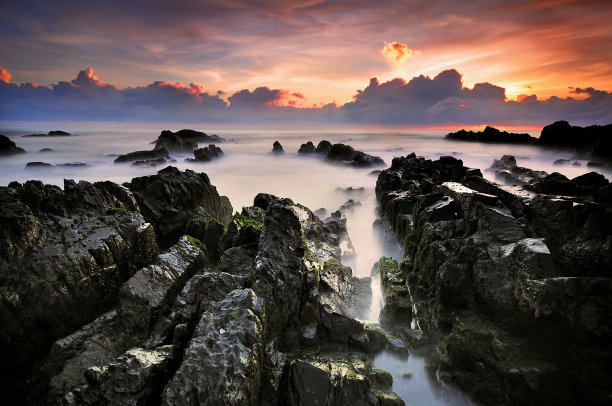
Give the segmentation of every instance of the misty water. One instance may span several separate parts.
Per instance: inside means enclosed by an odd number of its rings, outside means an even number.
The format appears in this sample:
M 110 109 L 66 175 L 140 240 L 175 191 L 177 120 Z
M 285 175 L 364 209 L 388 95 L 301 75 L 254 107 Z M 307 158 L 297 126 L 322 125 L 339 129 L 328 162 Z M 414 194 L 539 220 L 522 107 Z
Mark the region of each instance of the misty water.
M 394 156 L 403 156 L 412 152 L 431 159 L 450 154 L 463 160 L 465 165 L 481 169 L 485 177 L 493 181 L 492 174 L 485 171 L 494 159 L 510 153 L 516 157 L 518 165 L 549 172 L 558 171 L 571 178 L 590 171 L 585 160 L 578 160 L 582 166 L 554 166 L 553 162 L 560 158 L 573 158 L 572 153 L 546 150 L 530 146 L 513 146 L 445 141 L 443 130 L 280 129 L 254 130 L 186 126 L 233 140 L 219 145 L 226 155 L 222 158 L 208 163 L 190 163 L 183 161 L 188 155 L 173 154 L 174 166 L 206 173 L 220 194 L 228 196 L 236 212 L 250 204 L 257 193 L 264 192 L 290 198 L 314 210 L 324 207 L 329 215 L 351 198 L 361 204 L 346 212 L 348 233 L 357 255 L 350 264 L 355 276 L 369 276 L 373 265 L 382 256 L 402 257 L 398 244 L 387 242 L 371 227 L 377 216 L 374 189 L 377 175 L 369 174 L 374 168 L 356 168 L 326 162 L 316 157 L 306 157 L 296 154 L 300 144 L 310 140 L 315 144 L 324 139 L 333 143 L 342 142 L 370 154 L 380 156 L 389 166 Z M 160 168 L 139 168 L 124 164 L 114 164 L 114 155 L 153 148 L 152 143 L 163 129 L 179 130 L 174 126 L 135 124 L 93 125 L 64 123 L 60 125 L 3 126 L 0 132 L 8 136 L 28 153 L 0 158 L 0 185 L 4 186 L 13 181 L 40 180 L 45 183 L 63 186 L 63 179 L 95 181 L 106 180 L 122 183 L 134 177 L 157 173 Z M 384 351 L 374 359 L 374 367 L 387 369 L 394 377 L 393 389 L 410 405 L 467 405 L 471 403 L 453 389 L 439 382 L 428 365 L 429 356 L 412 353 L 406 358 L 399 358 Z M 381 305 L 380 283 L 375 279 L 372 284 L 374 301 L 368 322 L 375 322 Z M 44 133 L 57 129 L 66 130 L 76 135 L 65 137 L 21 137 L 25 134 Z M 41 168 L 25 168 L 27 162 L 42 161 L 55 165 L 82 161 L 86 166 L 57 166 Z M 270 154 L 274 140 L 279 140 L 287 153 L 281 156 Z M 365 189 L 349 192 L 342 190 L 349 187 Z M 597 168 L 609 179 L 611 172 Z M 53 152 L 38 152 L 44 148 L 52 148 Z

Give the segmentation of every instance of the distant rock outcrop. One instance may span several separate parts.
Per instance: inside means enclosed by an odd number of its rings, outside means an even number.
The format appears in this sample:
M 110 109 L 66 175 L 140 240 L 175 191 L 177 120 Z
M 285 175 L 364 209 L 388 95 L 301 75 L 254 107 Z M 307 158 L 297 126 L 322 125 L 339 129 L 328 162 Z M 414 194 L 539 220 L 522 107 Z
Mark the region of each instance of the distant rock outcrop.
M 166 148 L 162 147 L 157 149 L 151 150 L 137 151 L 121 155 L 115 159 L 114 163 L 124 163 L 142 160 L 152 160 L 160 158 L 168 158 L 169 152 Z
M 379 157 L 370 155 L 360 151 L 354 150 L 351 146 L 339 143 L 333 144 L 326 140 L 323 140 L 315 147 L 311 141 L 301 145 L 300 149 L 298 151 L 299 154 L 316 154 L 324 157 L 328 160 L 346 163 L 353 166 L 364 167 L 385 165 L 385 162 Z
M 462 130 L 452 133 L 448 133 L 445 138 L 451 140 L 466 141 L 490 143 L 526 144 L 532 144 L 536 142 L 537 138 L 531 136 L 525 133 L 510 133 L 505 131 L 501 131 L 493 127 L 486 126 L 484 130 L 478 132 Z
M 272 153 L 277 154 L 284 154 L 285 151 L 279 141 L 275 141 L 273 144 L 273 146 Z
M 224 156 L 224 154 L 220 147 L 213 144 L 211 144 L 207 147 L 199 148 L 194 151 L 194 158 L 188 158 L 185 160 L 192 162 L 207 162 Z
M 0 156 L 7 155 L 22 153 L 26 152 L 23 148 L 17 147 L 15 143 L 9 138 L 5 136 L 0 134 Z
M 64 131 L 58 130 L 53 130 L 55 131 L 50 131 L 46 134 L 42 133 L 38 134 L 34 134 L 24 135 L 24 137 L 48 137 L 65 136 L 69 136 L 73 134 Z
M 162 131 L 155 144 L 155 149 L 164 148 L 171 152 L 190 152 L 196 150 L 199 142 L 208 143 L 221 143 L 226 141 L 225 139 L 216 135 L 209 135 L 203 132 L 189 129 L 183 129 L 176 132 L 174 132 L 167 130 Z
M 602 126 L 596 125 L 584 127 L 572 126 L 566 121 L 558 121 L 544 127 L 536 144 L 543 146 L 568 148 L 580 153 L 586 153 L 604 159 L 608 161 L 612 161 L 612 124 Z

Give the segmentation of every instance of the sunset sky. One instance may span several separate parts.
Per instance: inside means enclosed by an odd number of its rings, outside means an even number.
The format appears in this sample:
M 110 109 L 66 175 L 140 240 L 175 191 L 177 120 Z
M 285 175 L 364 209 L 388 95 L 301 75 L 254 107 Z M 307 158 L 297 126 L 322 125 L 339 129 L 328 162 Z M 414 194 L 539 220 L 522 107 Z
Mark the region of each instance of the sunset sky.
M 118 89 L 147 86 L 158 81 L 184 84 L 186 88 L 227 101 L 237 92 L 264 87 L 277 92 L 276 99 L 267 105 L 290 105 L 296 107 L 319 107 L 335 101 L 338 106 L 350 102 L 376 77 L 380 84 L 399 77 L 407 82 L 421 75 L 432 78 L 446 70 L 456 70 L 461 76 L 463 87 L 471 89 L 476 83 L 489 83 L 505 89 L 506 101 L 545 100 L 552 96 L 584 99 L 598 90 L 609 96 L 612 87 L 612 1 L 543 0 L 539 1 L 363 1 L 218 0 L 214 1 L 109 0 L 103 1 L 3 1 L 0 6 L 0 80 L 16 84 L 31 82 L 48 87 L 74 78 L 77 72 L 92 67 L 101 82 L 112 84 Z

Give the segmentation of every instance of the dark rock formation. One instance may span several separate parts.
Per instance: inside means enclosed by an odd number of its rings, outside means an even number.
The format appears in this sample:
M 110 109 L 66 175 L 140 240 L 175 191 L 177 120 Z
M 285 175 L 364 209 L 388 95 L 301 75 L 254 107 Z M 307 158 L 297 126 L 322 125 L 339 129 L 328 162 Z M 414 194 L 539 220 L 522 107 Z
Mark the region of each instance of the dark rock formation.
M 384 161 L 381 158 L 367 154 L 363 152 L 354 150 L 351 146 L 339 143 L 332 145 L 329 141 L 323 140 L 315 147 L 313 143 L 309 140 L 306 144 L 302 144 L 298 152 L 301 154 L 316 154 L 324 157 L 328 160 L 333 161 L 343 162 L 353 166 L 363 167 L 385 165 Z
M 24 135 L 24 137 L 45 137 L 64 136 L 68 136 L 73 135 L 67 132 L 59 130 L 54 130 L 50 131 L 46 134 L 36 134 Z
M 152 159 L 139 160 L 135 161 L 131 164 L 131 166 L 140 167 L 155 167 L 166 164 L 167 162 L 165 158 L 161 157 L 160 158 Z
M 165 147 L 172 151 L 192 151 L 197 148 L 197 143 L 222 143 L 226 141 L 225 139 L 217 135 L 209 135 L 203 132 L 189 129 L 184 129 L 174 132 L 167 130 L 162 131 L 156 142 L 155 149 Z M 195 145 L 195 148 L 190 149 L 191 145 Z
M 509 133 L 505 131 L 501 131 L 493 127 L 486 126 L 484 130 L 478 132 L 462 130 L 452 133 L 448 133 L 445 138 L 450 140 L 465 141 L 491 143 L 525 144 L 532 144 L 536 142 L 537 138 L 531 136 L 525 133 Z
M 402 329 L 395 327 L 409 326 L 412 319 L 412 305 L 405 277 L 394 259 L 383 257 L 376 263 L 375 268 L 379 274 L 383 293 L 384 305 L 380 313 L 380 322 L 382 327 L 395 334 L 401 334 Z
M 80 167 L 87 166 L 87 164 L 83 162 L 68 162 L 70 163 L 59 164 L 56 166 L 73 167 Z
M 381 205 L 381 213 L 401 241 L 405 241 L 404 257 L 399 268 L 406 279 L 418 327 L 442 346 L 438 375 L 458 386 L 479 402 L 498 405 L 583 404 L 605 404 L 612 394 L 610 340 L 612 336 L 612 279 L 612 249 L 609 242 L 612 229 L 611 184 L 599 174 L 588 174 L 571 180 L 555 174 L 533 181 L 527 188 L 500 186 L 483 179 L 479 172 L 465 167 L 460 160 L 448 156 L 431 161 L 411 155 L 394 159 L 391 168 L 382 172 L 377 181 L 376 193 Z
M 548 175 L 545 171 L 535 171 L 528 168 L 517 166 L 515 157 L 511 155 L 505 155 L 500 159 L 495 159 L 491 167 L 487 169 L 487 171 L 494 172 L 496 180 L 509 185 L 517 185 L 521 186 L 526 185 Z
M 307 154 L 314 153 L 316 152 L 316 148 L 312 142 L 310 141 L 309 141 L 306 143 L 301 145 L 298 151 L 299 154 Z
M 122 155 L 116 158 L 114 162 L 117 163 L 123 163 L 136 161 L 143 160 L 152 160 L 162 158 L 168 158 L 169 152 L 167 149 L 162 147 L 163 148 L 156 149 L 149 151 L 137 151 Z
M 17 154 L 20 153 L 26 153 L 24 152 L 26 151 L 19 147 L 17 147 L 15 143 L 9 138 L 5 136 L 0 134 L 0 156 L 7 155 Z
M 62 329 L 73 328 L 72 333 L 56 341 L 45 359 L 33 370 L 27 385 L 29 404 L 65 404 L 84 405 L 117 404 L 207 405 L 304 404 L 319 399 L 331 405 L 354 405 L 403 404 L 388 389 L 383 371 L 371 371 L 370 362 L 374 353 L 383 349 L 406 350 L 398 339 L 386 337 L 380 330 L 366 327 L 350 316 L 369 308 L 369 280 L 352 277 L 350 269 L 339 263 L 340 252 L 337 223 L 322 224 L 308 209 L 289 200 L 262 194 L 255 199 L 258 206 L 246 207 L 234 216 L 228 227 L 219 229 L 200 197 L 207 184 L 207 175 L 167 168 L 153 177 L 137 178 L 127 185 L 131 191 L 111 183 L 68 185 L 74 193 L 83 188 L 94 188 L 70 204 L 87 206 L 94 200 L 94 189 L 104 187 L 98 198 L 122 197 L 114 205 L 123 205 L 102 215 L 121 216 L 120 224 L 126 223 L 126 216 L 143 216 L 158 224 L 161 208 L 173 207 L 188 212 L 192 220 L 186 230 L 199 233 L 199 237 L 183 236 L 155 259 L 149 257 L 144 267 L 128 274 L 112 307 L 101 309 L 79 329 L 58 322 Z M 48 186 L 47 193 L 30 200 L 49 209 L 56 209 L 62 191 Z M 214 242 L 223 249 L 218 268 L 213 266 L 207 253 Z M 82 214 L 94 217 L 102 214 L 89 210 Z M 118 243 L 117 235 L 104 234 L 111 241 Z M 19 192 L 7 190 L 5 201 Z M 197 211 L 189 208 L 196 202 L 200 202 Z M 15 204 L 2 204 L 5 211 Z M 2 360 L 12 360 L 8 354 Z M 24 278 L 31 277 L 33 269 Z
M 222 223 L 227 224 L 231 218 L 232 208 L 228 198 L 224 196 L 220 196 L 206 174 L 198 173 L 188 170 L 181 172 L 175 167 L 170 166 L 161 170 L 155 175 L 134 178 L 131 182 L 124 184 L 134 195 L 144 217 L 149 223 L 153 224 L 158 235 L 158 241 L 162 248 L 167 248 L 175 242 L 184 234 L 190 219 L 201 216 L 198 210 L 201 208 L 211 217 Z
M 48 167 L 52 167 L 54 165 L 45 162 L 37 161 L 33 161 L 35 162 L 30 162 L 26 163 L 26 168 Z
M 117 298 L 119 288 L 137 269 L 150 262 L 157 254 L 156 233 L 138 211 L 138 205 L 130 192 L 121 186 L 107 182 L 90 183 L 84 182 L 76 183 L 66 180 L 63 191 L 55 186 L 44 185 L 38 181 L 29 181 L 22 185 L 14 182 L 7 187 L 0 188 L 0 224 L 0 283 L 1 287 L 0 317 L 3 327 L 0 334 L 3 345 L 0 350 L 0 374 L 8 393 L 18 389 L 29 375 L 28 366 L 41 357 L 54 340 L 67 334 L 110 308 Z
M 194 150 L 194 159 L 188 158 L 187 161 L 196 162 L 206 162 L 222 157 L 224 154 L 220 147 L 215 146 L 214 144 L 211 144 L 207 147 L 201 148 Z
M 284 150 L 282 146 L 279 141 L 275 141 L 273 144 L 273 146 L 272 153 L 279 154 L 284 154 Z
M 612 124 L 601 126 L 596 125 L 584 127 L 572 126 L 566 121 L 558 121 L 544 127 L 536 144 L 543 146 L 568 148 L 579 153 L 586 153 L 604 159 L 608 161 L 612 160 Z
M 56 151 L 50 148 L 44 148 L 38 151 L 41 153 L 52 152 L 54 152 Z

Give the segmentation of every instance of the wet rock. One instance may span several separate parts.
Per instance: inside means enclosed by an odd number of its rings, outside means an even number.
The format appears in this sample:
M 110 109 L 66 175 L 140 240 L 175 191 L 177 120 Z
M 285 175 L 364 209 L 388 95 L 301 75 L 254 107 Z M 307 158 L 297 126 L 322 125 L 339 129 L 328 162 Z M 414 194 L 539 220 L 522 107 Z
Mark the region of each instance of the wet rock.
M 409 329 L 410 323 L 399 323 L 397 334 L 411 345 L 416 332 L 422 331 L 425 340 L 444 343 L 439 372 L 442 379 L 453 382 L 477 401 L 488 404 L 588 403 L 592 392 L 601 400 L 605 397 L 609 369 L 599 361 L 612 355 L 602 340 L 610 334 L 610 327 L 604 315 L 609 313 L 609 249 L 604 235 L 609 235 L 609 185 L 603 177 L 593 174 L 571 180 L 556 173 L 534 180 L 527 186 L 500 186 L 484 180 L 480 174 L 462 166 L 460 161 L 447 158 L 431 161 L 411 155 L 393 160 L 391 168 L 382 172 L 377 182 L 376 191 L 382 215 L 400 241 L 404 241 L 404 256 L 399 268 L 406 275 L 409 293 L 404 296 L 412 299 L 414 320 L 419 330 Z M 512 156 L 505 156 L 493 164 L 497 169 L 516 164 Z M 567 354 L 571 354 L 573 367 L 568 367 Z
M 219 261 L 219 272 L 225 272 L 236 275 L 251 275 L 253 271 L 254 261 L 254 252 L 244 247 L 232 247 L 224 252 Z
M 193 402 L 205 405 L 215 405 L 219 404 L 236 405 L 252 404 L 257 395 L 259 387 L 260 363 L 260 354 L 262 350 L 262 326 L 261 322 L 263 301 L 250 289 L 232 291 L 221 301 L 213 303 L 208 311 L 203 313 L 197 325 L 193 336 L 185 352 L 180 366 L 163 391 L 162 405 L 181 405 Z
M 3 364 L 2 374 L 6 382 L 12 381 L 5 374 L 25 382 L 21 374 L 30 374 L 26 367 L 48 349 L 53 341 L 68 334 L 113 306 L 117 299 L 120 286 L 138 269 L 154 260 L 158 251 L 155 232 L 138 211 L 138 206 L 133 196 L 128 190 L 110 182 L 94 183 L 67 181 L 63 191 L 55 186 L 45 185 L 38 181 L 29 181 L 22 185 L 15 182 L 8 187 L 0 187 L 0 221 L 4 225 L 0 234 L 0 253 L 3 259 L 0 265 L 0 279 L 2 283 L 0 312 L 5 328 L 0 335 L 6 345 L 2 347 L 1 359 L 6 360 Z
M 26 153 L 24 152 L 26 151 L 19 147 L 17 147 L 15 143 L 9 138 L 5 136 L 0 134 L 0 156 L 7 155 L 17 154 L 20 153 Z
M 261 208 L 262 210 L 266 211 L 270 205 L 273 201 L 278 199 L 279 198 L 275 196 L 270 194 L 264 193 L 258 193 L 254 199 L 254 206 L 257 207 Z
M 385 165 L 384 161 L 381 158 L 358 151 L 347 145 L 343 144 L 333 144 L 326 154 L 326 159 L 337 161 L 346 161 L 350 163 L 350 165 L 362 167 L 371 166 Z
M 395 393 L 391 391 L 387 390 L 374 390 L 373 392 L 377 398 L 379 406 L 404 406 L 405 402 Z
M 451 140 L 490 143 L 526 144 L 532 144 L 536 142 L 537 138 L 532 137 L 528 134 L 524 133 L 509 133 L 505 131 L 501 131 L 493 127 L 486 126 L 484 130 L 480 132 L 469 131 L 461 130 L 457 132 L 447 134 L 445 138 Z
M 391 258 L 383 257 L 378 262 L 376 267 L 379 271 L 383 293 L 384 305 L 380 313 L 380 321 L 383 328 L 393 332 L 398 332 L 393 326 L 409 325 L 412 318 L 412 305 L 405 277 L 399 267 L 397 261 Z
M 121 155 L 115 159 L 114 163 L 123 163 L 136 161 L 143 160 L 152 160 L 162 158 L 167 159 L 169 156 L 169 151 L 165 148 L 160 148 L 149 151 L 137 151 L 126 154 Z
M 370 284 L 370 278 L 358 278 L 353 276 L 351 268 L 344 266 L 338 260 L 330 259 L 325 262 L 319 273 L 321 294 L 320 302 L 324 305 L 328 305 L 331 309 L 339 313 L 355 318 L 364 318 L 369 310 L 372 294 Z
M 216 188 L 211 184 L 207 175 L 203 173 L 199 174 L 190 170 L 182 172 L 171 166 L 161 170 L 155 175 L 134 178 L 131 182 L 124 184 L 134 195 L 146 220 L 154 225 L 158 236 L 158 240 L 162 247 L 168 247 L 178 240 L 185 232 L 187 224 L 192 216 L 196 215 L 200 207 L 211 217 L 224 224 L 228 223 L 231 217 L 232 209 L 228 197 L 218 195 Z
M 375 388 L 386 389 L 390 389 L 393 383 L 393 379 L 392 375 L 388 372 L 382 369 L 373 369 L 370 375 L 370 380 L 372 384 Z
M 273 144 L 273 146 L 272 153 L 279 154 L 284 154 L 284 150 L 282 146 L 279 141 L 275 141 Z
M 288 384 L 287 405 L 313 405 L 317 404 L 324 405 L 379 405 L 376 396 L 371 393 L 367 375 L 359 371 L 357 366 L 352 361 L 330 360 L 324 358 L 320 360 L 316 359 L 299 359 L 291 362 L 288 367 L 287 380 Z
M 513 185 L 526 185 L 548 175 L 543 171 L 534 171 L 528 168 L 517 166 L 514 156 L 510 155 L 505 155 L 499 160 L 495 159 L 491 167 L 486 171 L 491 171 L 495 173 L 496 179 L 506 184 Z

